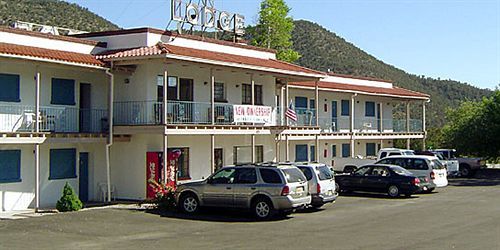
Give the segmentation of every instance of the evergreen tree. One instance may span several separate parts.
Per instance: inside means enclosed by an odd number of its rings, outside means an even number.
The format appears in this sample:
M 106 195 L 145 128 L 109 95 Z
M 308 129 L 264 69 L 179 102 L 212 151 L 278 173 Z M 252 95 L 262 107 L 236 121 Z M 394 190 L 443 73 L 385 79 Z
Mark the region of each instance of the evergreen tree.
M 63 193 L 61 198 L 57 201 L 56 206 L 57 210 L 61 212 L 76 211 L 80 210 L 83 206 L 82 202 L 80 200 L 70 185 L 66 182 L 66 183 L 63 189 Z
M 300 58 L 300 54 L 292 49 L 293 44 L 291 40 L 294 27 L 294 23 L 292 17 L 288 16 L 290 9 L 283 0 L 263 0 L 260 7 L 258 24 L 253 28 L 248 29 L 251 33 L 250 35 L 253 39 L 252 43 L 257 46 L 270 48 L 277 50 L 277 58 L 284 61 L 293 62 Z

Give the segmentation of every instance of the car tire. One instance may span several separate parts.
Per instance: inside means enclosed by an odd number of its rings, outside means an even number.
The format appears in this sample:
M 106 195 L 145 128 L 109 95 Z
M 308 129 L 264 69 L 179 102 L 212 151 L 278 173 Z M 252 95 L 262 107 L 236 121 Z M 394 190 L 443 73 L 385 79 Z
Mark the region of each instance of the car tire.
M 335 192 L 340 193 L 340 186 L 336 181 L 335 186 Z
M 400 191 L 399 187 L 395 185 L 392 185 L 388 187 L 388 192 L 387 190 L 388 195 L 392 198 L 395 198 L 400 196 Z
M 199 208 L 199 202 L 196 196 L 197 195 L 195 195 L 191 193 L 187 193 L 187 194 L 182 195 L 180 199 L 179 206 L 180 210 L 186 213 L 191 214 L 198 212 Z
M 459 175 L 462 177 L 471 177 L 473 174 L 473 172 L 470 166 L 466 164 L 460 164 L 459 167 Z
M 271 218 L 274 214 L 274 209 L 273 205 L 269 199 L 263 198 L 258 198 L 253 202 L 251 207 L 252 211 L 252 212 L 257 220 L 267 220 Z

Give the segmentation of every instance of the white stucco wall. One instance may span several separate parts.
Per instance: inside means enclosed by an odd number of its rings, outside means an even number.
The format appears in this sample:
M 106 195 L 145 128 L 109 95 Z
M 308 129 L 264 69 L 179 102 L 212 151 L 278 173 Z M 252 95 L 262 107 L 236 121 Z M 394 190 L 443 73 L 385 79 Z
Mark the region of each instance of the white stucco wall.
M 111 150 L 112 168 L 111 175 L 113 185 L 116 185 L 117 198 L 139 200 L 145 199 L 146 193 L 146 152 L 162 152 L 163 144 L 162 136 L 158 135 L 133 135 L 131 142 L 119 142 L 115 143 Z M 210 161 L 210 136 L 168 136 L 168 148 L 189 148 L 189 173 L 192 180 L 199 180 L 207 177 L 211 174 Z M 233 146 L 251 146 L 251 135 L 245 135 L 233 136 L 225 135 L 215 137 L 215 148 L 222 148 L 224 156 L 224 165 L 233 165 Z M 263 145 L 264 149 L 264 161 L 275 161 L 275 145 L 273 137 L 269 136 L 256 136 L 256 146 Z
M 45 143 L 40 148 L 40 204 L 42 208 L 54 208 L 57 200 L 60 198 L 65 183 L 68 182 L 73 188 L 78 195 L 79 191 L 79 153 L 84 152 L 89 152 L 89 166 L 88 189 L 89 200 L 97 200 L 99 197 L 98 183 L 105 182 L 105 158 L 104 143 L 81 144 L 69 143 Z M 21 182 L 11 183 L 0 183 L 0 211 L 23 210 L 34 207 L 35 174 L 34 151 L 34 145 L 0 145 L 0 150 L 21 150 Z M 50 149 L 62 149 L 65 148 L 77 148 L 76 171 L 77 178 L 54 180 L 49 180 L 50 168 Z

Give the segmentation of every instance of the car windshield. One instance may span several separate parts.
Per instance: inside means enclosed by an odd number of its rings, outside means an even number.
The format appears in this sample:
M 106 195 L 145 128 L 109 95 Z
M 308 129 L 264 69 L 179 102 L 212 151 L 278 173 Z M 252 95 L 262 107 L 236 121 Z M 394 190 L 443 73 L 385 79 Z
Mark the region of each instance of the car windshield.
M 433 163 L 432 166 L 433 169 L 444 169 L 445 167 L 441 162 L 441 161 L 436 159 L 431 161 Z
M 442 153 L 440 153 L 436 152 L 435 155 L 439 160 L 446 160 Z
M 329 168 L 329 167 L 326 166 L 324 165 L 316 168 L 319 172 L 318 176 L 320 180 L 327 180 L 332 179 L 334 175 L 333 174 Z
M 303 173 L 297 168 L 284 168 L 282 170 L 288 183 L 302 182 L 306 181 L 306 179 Z
M 412 174 L 412 173 L 405 169 L 401 167 L 397 166 L 394 166 L 390 167 L 395 173 L 400 175 L 411 176 Z

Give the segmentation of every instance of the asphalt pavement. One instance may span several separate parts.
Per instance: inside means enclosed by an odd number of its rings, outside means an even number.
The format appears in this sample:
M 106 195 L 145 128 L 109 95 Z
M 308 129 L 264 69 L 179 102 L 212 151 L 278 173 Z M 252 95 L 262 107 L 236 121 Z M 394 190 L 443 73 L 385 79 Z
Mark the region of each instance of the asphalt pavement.
M 248 219 L 248 214 L 232 211 L 216 209 L 206 210 L 195 216 L 188 216 L 174 212 L 161 214 L 150 211 L 122 208 L 110 208 L 16 220 L 0 221 L 0 249 L 136 249 L 145 248 L 168 249 L 482 249 L 500 249 L 500 170 L 490 170 L 494 172 L 481 173 L 478 178 L 450 180 L 450 186 L 438 189 L 436 193 L 415 196 L 411 198 L 389 199 L 385 195 L 353 193 L 348 196 L 341 196 L 335 204 L 326 206 L 319 210 L 308 210 L 293 214 L 289 217 L 267 222 L 258 222 Z

